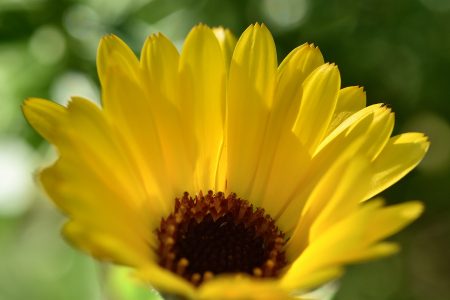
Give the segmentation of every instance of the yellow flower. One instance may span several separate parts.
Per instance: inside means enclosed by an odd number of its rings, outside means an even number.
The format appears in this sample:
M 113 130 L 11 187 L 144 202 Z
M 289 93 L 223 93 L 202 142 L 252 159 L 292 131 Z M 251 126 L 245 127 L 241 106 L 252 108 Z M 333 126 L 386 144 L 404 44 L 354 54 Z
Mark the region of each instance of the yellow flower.
M 102 108 L 83 98 L 73 97 L 67 108 L 43 99 L 28 99 L 22 107 L 27 120 L 42 136 L 57 147 L 60 159 L 40 172 L 39 179 L 47 194 L 69 218 L 63 229 L 64 236 L 78 248 L 97 258 L 132 267 L 139 278 L 166 294 L 175 294 L 192 299 L 253 299 L 257 298 L 284 299 L 318 286 L 341 275 L 344 265 L 391 254 L 398 250 L 396 243 L 380 241 L 400 230 L 420 215 L 423 205 L 416 201 L 385 207 L 380 199 L 368 200 L 396 182 L 418 164 L 430 145 L 422 133 L 406 133 L 391 137 L 395 117 L 387 105 L 377 104 L 366 107 L 366 94 L 360 86 L 341 88 L 340 75 L 336 65 L 325 63 L 318 47 L 306 43 L 293 50 L 278 67 L 274 41 L 266 26 L 257 24 L 249 27 L 236 42 L 230 31 L 198 25 L 190 32 L 180 54 L 169 40 L 161 34 L 149 36 L 139 58 L 116 36 L 105 36 L 99 46 L 97 65 L 102 89 Z

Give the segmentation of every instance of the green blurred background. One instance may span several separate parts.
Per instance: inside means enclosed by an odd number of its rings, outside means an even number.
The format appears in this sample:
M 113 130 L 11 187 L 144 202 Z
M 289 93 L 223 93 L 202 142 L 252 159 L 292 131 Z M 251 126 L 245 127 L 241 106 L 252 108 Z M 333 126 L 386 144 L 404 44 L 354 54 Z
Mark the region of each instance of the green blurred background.
M 280 60 L 296 46 L 307 41 L 319 46 L 327 60 L 339 64 L 344 86 L 361 85 L 366 88 L 369 103 L 388 102 L 396 113 L 395 132 L 420 131 L 430 136 L 432 145 L 427 157 L 416 170 L 383 194 L 389 203 L 421 198 L 426 204 L 426 212 L 421 219 L 393 239 L 401 242 L 403 250 L 400 254 L 383 260 L 349 267 L 335 300 L 419 300 L 450 300 L 450 126 L 450 0 L 349 1 L 302 0 L 224 1 L 200 0 L 170 1 L 152 0 L 0 0 L 0 300 L 69 300 L 82 299 L 135 300 L 156 298 L 155 294 L 133 286 L 127 278 L 127 270 L 111 271 L 66 245 L 58 233 L 63 218 L 35 187 L 32 175 L 38 167 L 54 159 L 54 153 L 25 122 L 20 111 L 20 103 L 29 96 L 48 98 L 64 104 L 71 95 L 81 95 L 99 102 L 99 90 L 95 67 L 96 47 L 102 35 L 112 33 L 119 34 L 138 54 L 146 36 L 159 31 L 164 33 L 180 47 L 186 34 L 199 21 L 209 25 L 229 27 L 237 36 L 252 22 L 265 22 L 275 37 Z

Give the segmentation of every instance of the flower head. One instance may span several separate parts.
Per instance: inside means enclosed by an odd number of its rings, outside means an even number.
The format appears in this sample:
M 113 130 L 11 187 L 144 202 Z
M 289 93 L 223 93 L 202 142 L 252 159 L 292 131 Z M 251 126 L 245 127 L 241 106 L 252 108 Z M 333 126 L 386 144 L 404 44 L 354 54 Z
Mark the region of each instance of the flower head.
M 255 298 L 262 294 L 283 300 L 295 291 L 306 291 L 341 275 L 344 265 L 391 254 L 398 250 L 396 243 L 381 241 L 400 230 L 420 215 L 423 206 L 416 201 L 385 207 L 381 199 L 370 199 L 400 179 L 420 162 L 430 144 L 421 133 L 406 133 L 391 137 L 395 116 L 385 104 L 366 105 L 366 94 L 361 87 L 341 87 L 338 66 L 326 63 L 317 47 L 306 43 L 293 50 L 278 67 L 275 47 L 271 34 L 265 26 L 256 24 L 249 27 L 237 42 L 229 31 L 219 28 L 213 30 L 203 25 L 195 26 L 187 37 L 180 55 L 170 41 L 160 34 L 150 36 L 143 47 L 140 60 L 118 37 L 105 36 L 99 46 L 97 64 L 102 90 L 102 108 L 83 98 L 73 97 L 67 108 L 43 99 L 28 99 L 22 107 L 27 120 L 42 136 L 58 148 L 59 158 L 55 163 L 40 172 L 39 179 L 48 195 L 69 219 L 63 229 L 64 236 L 80 249 L 97 258 L 133 267 L 138 277 L 166 293 L 182 295 L 188 298 L 214 299 Z

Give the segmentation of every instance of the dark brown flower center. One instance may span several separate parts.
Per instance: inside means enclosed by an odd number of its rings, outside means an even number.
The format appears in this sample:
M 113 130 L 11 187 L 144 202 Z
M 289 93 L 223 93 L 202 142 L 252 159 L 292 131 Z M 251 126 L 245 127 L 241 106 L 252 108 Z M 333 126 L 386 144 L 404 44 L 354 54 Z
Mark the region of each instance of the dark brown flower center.
M 231 194 L 227 197 L 221 192 L 215 194 L 210 190 L 207 195 L 200 194 L 192 198 L 187 192 L 180 198 L 175 199 L 175 211 L 166 218 L 161 220 L 161 224 L 157 232 L 160 244 L 157 250 L 159 257 L 159 264 L 175 273 L 191 281 L 195 286 L 217 274 L 228 273 L 246 273 L 258 277 L 276 277 L 280 271 L 286 264 L 283 247 L 285 242 L 284 235 L 275 225 L 275 221 L 260 208 L 255 208 L 245 200 L 237 198 L 235 194 Z

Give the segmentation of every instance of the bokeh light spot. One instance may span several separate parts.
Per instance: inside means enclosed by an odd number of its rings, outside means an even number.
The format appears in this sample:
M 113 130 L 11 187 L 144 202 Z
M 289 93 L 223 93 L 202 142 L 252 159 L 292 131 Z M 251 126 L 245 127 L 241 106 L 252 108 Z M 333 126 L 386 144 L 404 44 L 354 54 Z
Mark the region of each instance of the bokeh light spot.
M 298 26 L 307 14 L 308 8 L 308 0 L 264 0 L 262 7 L 264 14 L 268 17 L 270 21 L 270 25 L 274 26 L 281 31 L 290 29 L 294 26 Z
M 99 22 L 100 22 L 98 14 L 93 9 L 88 6 L 79 4 L 80 5 L 74 5 L 65 11 L 63 19 L 64 26 L 68 33 L 73 37 L 81 40 L 85 40 L 91 38 L 93 32 L 95 32 L 99 26 Z
M 0 209 L 0 215 L 18 215 L 24 212 L 29 206 L 31 202 L 32 196 L 35 191 L 32 176 L 36 163 L 35 155 L 31 147 L 22 140 L 18 138 L 10 138 L 2 137 L 0 140 Z
M 66 42 L 64 36 L 60 30 L 52 26 L 44 25 L 36 30 L 30 39 L 29 44 L 29 49 L 32 55 L 40 62 L 44 64 L 53 64 L 58 62 L 63 56 L 65 52 L 66 48 Z
M 450 11 L 450 1 L 446 0 L 420 0 L 421 3 L 430 10 L 432 11 L 439 12 L 446 12 Z

